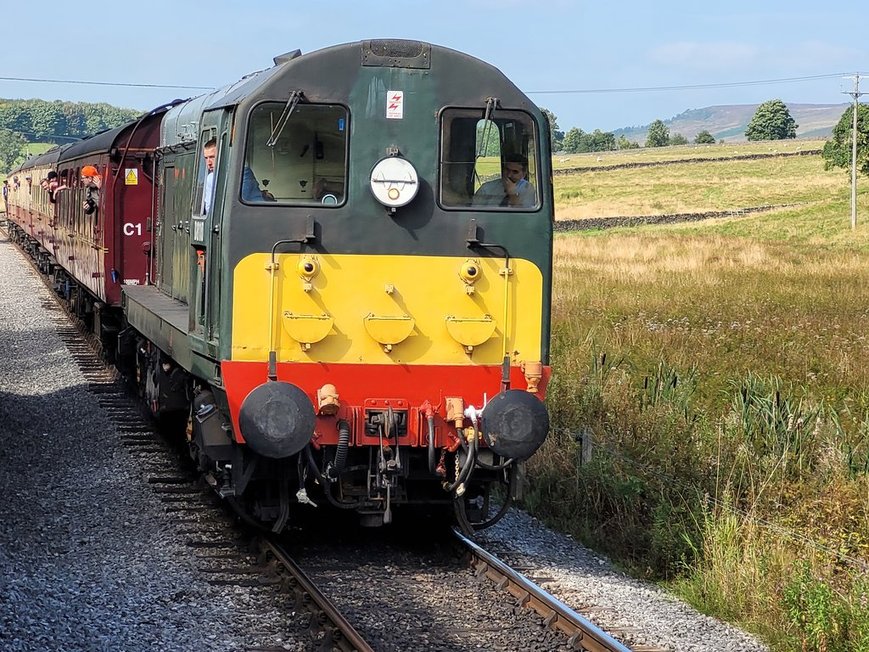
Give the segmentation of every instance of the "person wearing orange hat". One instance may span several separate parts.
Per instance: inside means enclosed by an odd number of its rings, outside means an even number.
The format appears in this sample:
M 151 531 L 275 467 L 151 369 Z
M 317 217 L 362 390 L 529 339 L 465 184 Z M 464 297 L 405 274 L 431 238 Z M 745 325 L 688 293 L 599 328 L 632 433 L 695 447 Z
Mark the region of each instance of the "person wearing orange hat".
M 98 189 L 101 185 L 101 177 L 97 168 L 92 165 L 86 165 L 82 167 L 81 174 L 82 180 L 86 183 L 94 184 Z
M 96 167 L 92 165 L 84 165 L 81 170 L 81 177 L 82 181 L 85 186 L 85 198 L 83 205 L 85 214 L 90 215 L 97 210 L 99 203 L 99 193 L 101 185 L 101 178 Z

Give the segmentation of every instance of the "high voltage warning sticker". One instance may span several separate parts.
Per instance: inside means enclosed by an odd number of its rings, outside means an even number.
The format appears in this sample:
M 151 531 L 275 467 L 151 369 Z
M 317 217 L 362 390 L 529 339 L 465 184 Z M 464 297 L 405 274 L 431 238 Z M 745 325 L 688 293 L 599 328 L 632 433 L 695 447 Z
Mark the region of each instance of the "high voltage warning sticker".
M 126 168 L 125 171 L 125 185 L 138 185 L 138 170 L 135 168 Z
M 403 91 L 398 91 L 389 90 L 387 93 L 386 119 L 403 119 L 404 99 L 404 95 Z

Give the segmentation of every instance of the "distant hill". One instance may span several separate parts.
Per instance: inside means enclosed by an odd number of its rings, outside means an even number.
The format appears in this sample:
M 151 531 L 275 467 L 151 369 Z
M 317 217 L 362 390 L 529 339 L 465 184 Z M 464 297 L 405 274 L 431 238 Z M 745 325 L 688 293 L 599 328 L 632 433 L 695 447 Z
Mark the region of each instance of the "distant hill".
M 691 141 L 701 130 L 708 130 L 717 140 L 734 141 L 745 141 L 745 131 L 759 104 L 750 105 L 727 105 L 713 106 L 697 109 L 690 109 L 663 122 L 669 128 L 671 136 L 677 133 L 681 134 Z M 848 106 L 847 104 L 787 104 L 790 113 L 798 125 L 797 138 L 827 138 L 831 133 L 832 129 Z M 648 125 L 633 127 L 627 127 L 613 131 L 616 137 L 623 135 L 630 140 L 644 145 L 648 129 Z

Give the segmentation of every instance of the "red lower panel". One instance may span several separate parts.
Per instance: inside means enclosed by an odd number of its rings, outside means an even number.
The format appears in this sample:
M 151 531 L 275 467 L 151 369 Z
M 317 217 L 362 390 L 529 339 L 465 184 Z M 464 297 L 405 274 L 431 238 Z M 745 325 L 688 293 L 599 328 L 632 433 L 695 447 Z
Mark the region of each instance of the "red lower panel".
M 340 407 L 337 414 L 330 416 L 318 416 L 314 438 L 316 444 L 337 444 L 337 421 L 343 419 L 351 424 L 353 445 L 377 445 L 380 437 L 366 434 L 364 426 L 366 410 L 385 410 L 407 411 L 407 433 L 399 438 L 402 445 L 425 445 L 426 417 L 421 407 L 428 400 L 435 412 L 436 441 L 440 447 L 448 444 L 451 427 L 445 423 L 445 397 L 461 397 L 465 404 L 482 408 L 485 401 L 495 396 L 501 389 L 501 366 L 368 365 L 364 364 L 278 363 L 277 379 L 297 385 L 307 394 L 317 410 L 317 390 L 326 384 L 334 385 L 340 398 Z M 221 367 L 231 412 L 233 430 L 238 441 L 243 441 L 238 426 L 239 409 L 246 396 L 256 387 L 267 382 L 267 362 L 224 361 Z M 525 389 L 527 385 L 523 372 L 518 367 L 511 367 L 511 389 Z M 546 366 L 539 384 L 539 397 L 543 399 L 552 369 Z

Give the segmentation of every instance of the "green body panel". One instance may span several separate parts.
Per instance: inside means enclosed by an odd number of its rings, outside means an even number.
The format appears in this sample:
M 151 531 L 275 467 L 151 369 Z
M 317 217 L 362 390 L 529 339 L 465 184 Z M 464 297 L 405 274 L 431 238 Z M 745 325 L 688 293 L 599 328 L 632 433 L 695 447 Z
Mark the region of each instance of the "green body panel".
M 370 251 L 373 242 L 383 237 L 382 228 L 390 226 L 384 208 L 375 202 L 371 196 L 368 173 L 375 163 L 389 154 L 389 148 L 397 149 L 400 156 L 412 162 L 419 175 L 422 186 L 415 202 L 431 194 L 437 175 L 438 145 L 438 124 L 435 113 L 439 105 L 430 70 L 370 67 L 360 67 L 357 81 L 349 96 L 351 137 L 349 153 L 350 183 L 349 196 L 357 199 L 364 198 L 371 200 L 371 205 L 357 212 L 354 222 L 357 226 L 359 251 Z M 385 101 L 388 91 L 400 90 L 405 93 L 404 119 L 387 119 Z

